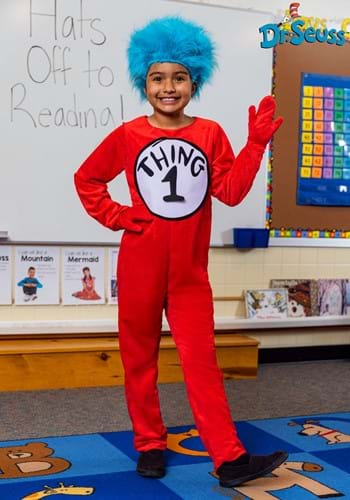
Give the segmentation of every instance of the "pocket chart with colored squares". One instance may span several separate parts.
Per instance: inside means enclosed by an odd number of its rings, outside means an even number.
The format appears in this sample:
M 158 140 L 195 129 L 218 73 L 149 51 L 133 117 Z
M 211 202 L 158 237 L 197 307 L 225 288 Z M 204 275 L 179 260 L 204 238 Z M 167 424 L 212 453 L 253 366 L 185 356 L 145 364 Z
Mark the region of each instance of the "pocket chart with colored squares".
M 350 206 L 350 77 L 303 73 L 301 84 L 299 134 L 297 205 L 336 206 Z

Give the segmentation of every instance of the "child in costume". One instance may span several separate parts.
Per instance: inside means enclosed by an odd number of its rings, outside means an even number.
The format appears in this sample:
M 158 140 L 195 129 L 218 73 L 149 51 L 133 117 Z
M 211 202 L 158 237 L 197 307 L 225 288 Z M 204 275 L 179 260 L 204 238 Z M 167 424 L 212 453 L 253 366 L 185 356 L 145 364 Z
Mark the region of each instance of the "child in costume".
M 260 164 L 265 148 L 283 119 L 272 120 L 276 106 L 272 97 L 265 97 L 256 111 L 253 105 L 249 110 L 249 134 L 247 143 L 236 159 L 223 129 L 215 121 L 186 115 L 183 110 L 192 97 L 198 96 L 203 86 L 210 78 L 216 65 L 213 42 L 202 27 L 177 17 L 167 17 L 154 20 L 132 34 L 128 49 L 129 71 L 132 83 L 143 99 L 147 98 L 153 109 L 151 116 L 142 116 L 121 125 L 109 135 L 86 160 L 75 175 L 76 188 L 87 213 L 112 230 L 124 229 L 118 260 L 119 326 L 120 350 L 125 372 L 125 386 L 128 408 L 133 426 L 135 447 L 140 453 L 137 470 L 140 475 L 148 477 L 162 477 L 165 473 L 163 452 L 166 448 L 167 432 L 161 417 L 157 387 L 157 364 L 163 309 L 179 353 L 190 403 L 199 434 L 213 462 L 222 486 L 230 487 L 269 473 L 286 459 L 287 453 L 278 452 L 265 456 L 250 456 L 237 436 L 224 391 L 222 374 L 217 364 L 215 352 L 212 291 L 209 283 L 207 270 L 211 223 L 211 195 L 232 207 L 241 202 L 250 189 Z M 124 206 L 111 199 L 106 184 L 125 170 L 131 197 L 132 207 Z

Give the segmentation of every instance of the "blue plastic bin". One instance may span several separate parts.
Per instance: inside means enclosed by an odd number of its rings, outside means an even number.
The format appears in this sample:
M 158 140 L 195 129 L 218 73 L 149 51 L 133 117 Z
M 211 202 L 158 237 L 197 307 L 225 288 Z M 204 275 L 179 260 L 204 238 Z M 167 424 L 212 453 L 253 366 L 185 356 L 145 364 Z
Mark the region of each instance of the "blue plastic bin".
M 233 236 L 234 246 L 238 248 L 264 248 L 268 247 L 269 239 L 269 230 L 260 228 L 233 228 Z

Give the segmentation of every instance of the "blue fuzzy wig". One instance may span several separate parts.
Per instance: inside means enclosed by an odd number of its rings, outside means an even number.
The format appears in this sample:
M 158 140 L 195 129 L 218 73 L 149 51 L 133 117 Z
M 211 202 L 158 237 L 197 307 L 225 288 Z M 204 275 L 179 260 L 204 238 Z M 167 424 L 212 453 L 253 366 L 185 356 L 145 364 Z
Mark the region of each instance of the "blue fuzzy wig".
M 144 88 L 145 90 L 147 72 L 152 64 L 166 62 L 177 63 L 186 67 L 195 86 L 194 96 L 198 97 L 204 83 L 209 82 L 216 66 L 215 50 L 213 42 L 204 28 L 190 21 L 177 17 L 168 16 L 150 21 L 147 25 L 140 29 L 135 30 L 131 35 L 127 51 L 129 76 L 133 86 L 140 93 L 141 101 L 145 99 Z

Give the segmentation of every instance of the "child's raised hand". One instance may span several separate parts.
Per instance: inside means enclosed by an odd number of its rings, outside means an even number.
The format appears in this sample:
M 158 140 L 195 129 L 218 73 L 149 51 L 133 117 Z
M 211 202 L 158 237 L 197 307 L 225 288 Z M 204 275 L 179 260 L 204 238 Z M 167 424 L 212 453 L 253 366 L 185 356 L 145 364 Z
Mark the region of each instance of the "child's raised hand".
M 140 233 L 143 231 L 143 224 L 139 223 L 150 223 L 153 219 L 145 209 L 143 206 L 131 206 L 133 207 L 128 207 L 119 214 L 118 219 L 118 226 L 123 229 L 133 232 Z
M 257 112 L 255 106 L 249 106 L 249 116 L 248 131 L 249 129 L 248 141 L 256 143 L 265 147 L 268 144 L 276 130 L 279 128 L 283 121 L 283 117 L 279 117 L 274 120 L 274 115 L 276 107 L 275 100 L 272 96 L 265 96 L 260 103 Z

